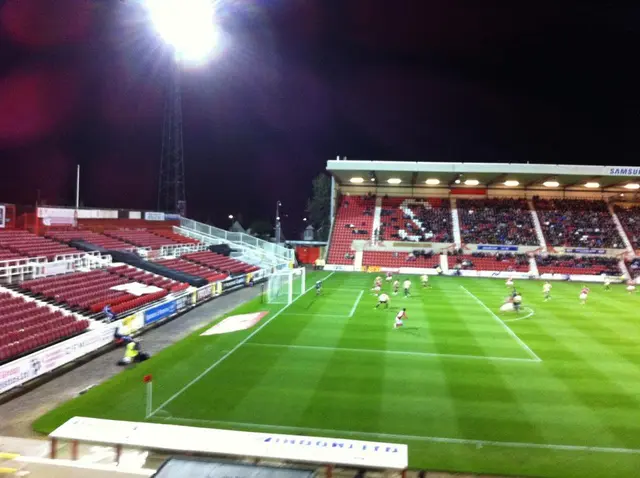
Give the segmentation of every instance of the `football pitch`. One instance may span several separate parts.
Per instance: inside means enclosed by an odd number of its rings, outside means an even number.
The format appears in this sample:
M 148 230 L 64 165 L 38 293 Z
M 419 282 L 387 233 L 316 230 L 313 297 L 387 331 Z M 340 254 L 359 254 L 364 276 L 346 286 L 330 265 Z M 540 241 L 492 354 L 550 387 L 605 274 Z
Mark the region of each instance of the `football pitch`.
M 588 304 L 582 306 L 578 298 L 582 282 L 553 282 L 552 300 L 544 302 L 541 281 L 515 281 L 525 308 L 518 314 L 498 311 L 509 291 L 503 280 L 431 277 L 430 288 L 422 289 L 417 276 L 397 276 L 412 279 L 412 297 L 392 296 L 389 309 L 374 309 L 377 300 L 371 291 L 373 274 L 315 272 L 307 274 L 308 292 L 288 306 L 251 301 L 229 315 L 261 311 L 269 313 L 251 329 L 219 335 L 199 335 L 214 323 L 140 364 L 41 417 L 33 424 L 36 431 L 48 433 L 73 416 L 80 416 L 255 431 L 361 439 L 408 444 L 410 468 L 542 477 L 632 477 L 640 471 L 640 294 L 629 295 L 621 284 L 606 292 L 601 285 L 592 285 Z M 146 417 L 143 375 L 154 374 L 152 416 Z M 394 329 L 394 316 L 404 306 L 408 315 L 403 328 Z M 322 295 L 317 296 L 312 287 L 316 279 L 325 279 Z M 384 290 L 392 288 L 385 280 Z

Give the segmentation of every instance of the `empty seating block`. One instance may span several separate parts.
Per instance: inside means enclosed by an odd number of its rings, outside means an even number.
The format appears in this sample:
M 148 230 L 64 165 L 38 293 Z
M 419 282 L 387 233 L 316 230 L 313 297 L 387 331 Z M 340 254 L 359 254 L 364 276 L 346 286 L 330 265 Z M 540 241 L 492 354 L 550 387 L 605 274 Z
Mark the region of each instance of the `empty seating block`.
M 109 304 L 115 313 L 121 313 L 155 301 L 167 295 L 166 290 L 152 294 L 143 295 L 139 297 L 122 291 L 115 291 L 110 288 L 133 281 L 110 273 L 106 270 L 95 270 L 97 271 L 72 273 L 60 276 L 42 278 L 24 282 L 20 285 L 22 289 L 41 296 L 60 304 L 65 304 L 73 308 L 97 312 Z
M 48 307 L 40 305 L 33 301 L 28 301 L 24 298 L 7 293 L 0 292 L 0 341 L 0 362 L 6 361 L 67 337 L 75 335 L 85 330 L 90 325 L 88 320 L 78 320 L 72 315 L 66 315 L 60 311 L 53 311 Z
M 0 247 L 4 249 L 26 257 L 46 257 L 51 260 L 57 255 L 70 254 L 81 254 L 82 252 L 67 245 L 21 230 L 4 230 L 0 229 Z
M 165 289 L 169 292 L 176 292 L 189 288 L 188 284 L 179 282 L 148 272 L 126 265 L 122 265 L 109 268 L 108 271 L 111 273 L 140 283 Z
M 600 275 L 604 273 L 616 276 L 621 274 L 618 262 L 618 259 L 609 257 L 582 256 L 562 255 L 541 255 L 536 257 L 539 273 L 561 274 L 566 275 L 572 274 L 577 275 Z
M 615 206 L 615 211 L 630 241 L 635 249 L 640 249 L 640 206 L 627 207 Z
M 461 232 L 462 242 L 468 244 L 534 245 L 538 245 L 538 241 L 531 212 L 525 199 L 457 199 L 457 206 Z
M 202 278 L 210 282 L 220 281 L 228 277 L 226 273 L 221 273 L 211 267 L 200 265 L 190 261 L 182 259 L 164 259 L 157 261 L 157 263 L 167 268 Z
M 341 196 L 339 205 L 334 222 L 328 257 L 328 264 L 339 264 L 348 265 L 353 264 L 352 250 L 351 248 L 353 240 L 371 240 L 373 220 L 375 205 L 375 196 Z
M 192 253 L 181 256 L 183 259 L 215 269 L 225 274 L 232 275 L 253 272 L 258 270 L 260 268 L 229 257 L 208 251 L 203 251 L 201 252 Z
M 73 240 L 81 240 L 108 250 L 126 250 L 136 248 L 131 244 L 127 243 L 118 239 L 87 230 L 67 230 L 61 231 L 50 230 L 44 235 L 61 242 L 69 242 Z
M 386 198 L 382 200 L 381 215 L 381 224 L 378 239 L 390 241 L 407 240 L 418 242 L 451 242 L 453 237 L 452 228 L 452 220 L 449 200 L 440 198 L 411 199 L 399 197 L 401 198 Z
M 448 265 L 450 269 L 474 270 L 479 271 L 494 271 L 501 272 L 505 271 L 514 272 L 529 272 L 530 268 L 528 256 L 521 254 L 500 254 L 494 255 L 479 253 L 475 253 L 470 255 L 452 255 L 448 256 Z
M 199 241 L 175 233 L 171 230 L 153 230 L 153 233 L 161 237 L 169 239 L 176 243 L 183 244 L 199 244 Z
M 587 248 L 624 248 L 623 242 L 617 231 L 616 226 L 605 202 L 593 200 L 562 199 L 550 200 L 536 199 L 534 202 L 544 235 L 549 246 L 557 246 Z
M 110 230 L 104 231 L 104 234 L 111 237 L 116 238 L 139 247 L 149 247 L 152 249 L 158 249 L 163 246 L 180 244 L 172 239 L 159 236 L 148 230 L 140 230 Z

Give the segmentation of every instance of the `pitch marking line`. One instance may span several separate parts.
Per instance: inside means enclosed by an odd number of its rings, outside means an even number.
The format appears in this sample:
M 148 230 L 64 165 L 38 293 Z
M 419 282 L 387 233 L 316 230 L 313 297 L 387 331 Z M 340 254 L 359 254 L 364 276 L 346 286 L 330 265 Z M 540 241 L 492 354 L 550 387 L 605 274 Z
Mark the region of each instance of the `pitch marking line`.
M 531 449 L 543 449 L 561 451 L 592 452 L 640 455 L 640 449 L 596 446 L 552 444 L 498 441 L 456 438 L 398 434 L 352 431 L 316 428 L 260 424 L 217 420 L 195 419 L 175 417 L 167 417 L 164 421 L 174 421 L 178 422 L 208 424 L 223 426 L 296 432 L 307 434 L 316 433 L 328 435 L 358 437 L 358 436 L 376 438 L 420 441 L 443 444 L 464 445 L 474 445 L 478 448 L 485 447 Z
M 349 318 L 353 317 L 353 316 L 360 301 L 364 292 L 365 291 L 360 291 L 360 292 L 350 312 L 348 316 Z
M 538 355 L 523 341 L 519 338 L 507 324 L 503 321 L 490 309 L 476 296 L 463 286 L 461 284 L 460 287 L 489 313 L 507 332 L 534 360 L 538 361 L 542 361 Z
M 530 313 L 525 316 L 512 319 L 502 319 L 504 323 L 505 322 L 514 322 L 527 319 L 535 315 L 535 313 L 532 309 L 528 307 L 524 307 L 523 310 L 527 309 Z
M 211 365 L 200 374 L 167 400 L 161 404 L 158 408 L 152 411 L 146 418 L 150 418 L 160 410 L 174 400 L 190 387 L 196 383 L 245 344 L 261 330 L 299 299 L 315 287 L 315 284 L 305 290 L 304 293 L 298 296 L 290 303 L 285 305 L 272 316 L 258 327 L 250 334 L 246 337 L 233 348 L 219 359 Z M 332 276 L 335 272 L 332 272 L 322 280 L 326 280 Z
M 406 351 L 386 350 L 351 348 L 335 347 L 292 345 L 274 344 L 250 342 L 245 345 L 264 347 L 293 349 L 312 350 L 335 351 L 339 351 L 359 353 L 375 353 L 391 355 L 400 355 L 420 357 L 438 357 L 460 359 L 499 361 L 509 361 L 533 363 L 538 363 L 538 360 L 525 358 L 498 357 L 486 356 L 464 355 Z

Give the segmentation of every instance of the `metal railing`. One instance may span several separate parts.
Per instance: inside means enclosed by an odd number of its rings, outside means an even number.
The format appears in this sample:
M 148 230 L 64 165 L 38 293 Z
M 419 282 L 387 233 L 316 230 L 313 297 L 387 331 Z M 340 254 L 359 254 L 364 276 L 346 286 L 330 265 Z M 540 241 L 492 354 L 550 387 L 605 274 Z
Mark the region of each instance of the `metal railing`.
M 180 219 L 181 228 L 209 236 L 222 242 L 232 243 L 238 246 L 243 246 L 264 252 L 272 256 L 291 261 L 294 260 L 294 251 L 281 245 L 272 243 L 249 235 L 244 233 L 231 232 L 191 220 L 184 218 Z

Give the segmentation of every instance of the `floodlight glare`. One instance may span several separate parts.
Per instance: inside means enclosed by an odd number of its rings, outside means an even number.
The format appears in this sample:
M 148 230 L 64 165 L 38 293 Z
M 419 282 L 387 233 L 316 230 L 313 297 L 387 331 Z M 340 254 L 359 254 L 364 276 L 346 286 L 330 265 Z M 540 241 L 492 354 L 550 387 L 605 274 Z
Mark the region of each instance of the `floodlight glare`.
M 198 63 L 202 62 L 212 55 L 216 46 L 219 32 L 216 27 L 213 0 L 145 0 L 152 20 L 156 29 L 165 42 L 174 47 L 177 57 L 187 62 Z
M 555 187 L 559 187 L 560 183 L 557 181 L 546 181 L 542 184 L 546 187 L 555 188 Z
M 508 187 L 515 187 L 519 185 L 519 181 L 515 180 L 508 180 L 504 182 L 504 185 Z
M 440 183 L 439 179 L 435 178 L 430 178 L 432 179 L 428 179 L 424 182 L 428 185 L 437 185 Z
M 389 178 L 387 181 L 389 184 L 396 185 L 401 183 L 401 179 L 399 178 Z
M 625 188 L 635 190 L 640 189 L 640 184 L 636 183 L 629 183 L 624 186 Z
M 350 177 L 350 182 L 355 184 L 359 184 L 363 183 L 364 179 L 361 177 L 352 177 L 351 179 Z
M 475 186 L 479 184 L 479 181 L 475 179 L 467 179 L 469 180 L 465 180 L 464 184 L 470 186 Z
M 597 182 L 586 182 L 584 186 L 588 188 L 599 188 L 600 186 L 601 185 Z

